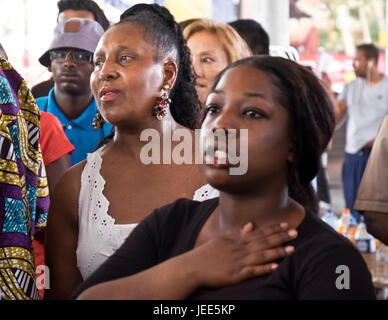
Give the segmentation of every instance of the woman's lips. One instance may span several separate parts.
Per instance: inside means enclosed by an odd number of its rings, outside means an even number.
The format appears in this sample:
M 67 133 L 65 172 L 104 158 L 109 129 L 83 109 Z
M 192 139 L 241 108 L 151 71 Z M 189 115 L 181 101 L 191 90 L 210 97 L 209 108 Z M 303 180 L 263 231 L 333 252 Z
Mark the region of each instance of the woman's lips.
M 205 164 L 212 167 L 222 168 L 226 168 L 230 167 L 230 164 L 228 159 L 228 155 L 226 151 L 218 149 L 214 151 L 214 157 L 210 152 L 206 152 L 205 160 Z
M 120 91 L 120 90 L 112 88 L 105 88 L 100 91 L 100 100 L 105 101 L 111 101 L 113 100 L 119 95 Z

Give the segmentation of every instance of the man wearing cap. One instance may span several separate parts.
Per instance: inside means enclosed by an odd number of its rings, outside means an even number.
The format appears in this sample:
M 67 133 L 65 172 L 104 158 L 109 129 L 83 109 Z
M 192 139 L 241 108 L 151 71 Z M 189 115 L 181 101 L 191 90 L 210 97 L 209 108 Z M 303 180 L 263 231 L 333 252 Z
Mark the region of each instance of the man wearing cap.
M 93 70 L 93 53 L 101 36 L 104 32 L 100 24 L 90 19 L 73 18 L 68 20 L 59 22 L 54 32 L 54 38 L 48 50 L 38 60 L 52 72 L 55 85 L 50 91 L 48 96 L 39 98 L 36 101 L 41 110 L 54 114 L 60 121 L 67 137 L 76 148 L 71 157 L 71 164 L 73 165 L 85 159 L 88 152 L 92 152 L 100 140 L 109 134 L 111 126 L 105 123 L 101 129 L 94 130 L 92 123 L 97 111 L 97 107 L 90 88 L 90 76 Z

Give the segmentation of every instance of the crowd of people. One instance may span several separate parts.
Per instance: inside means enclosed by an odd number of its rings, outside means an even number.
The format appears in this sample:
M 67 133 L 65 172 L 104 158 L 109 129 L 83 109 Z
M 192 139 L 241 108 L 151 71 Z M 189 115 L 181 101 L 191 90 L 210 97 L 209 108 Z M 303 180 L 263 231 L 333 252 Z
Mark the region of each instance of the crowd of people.
M 103 12 L 93 0 L 59 0 L 57 24 L 51 44 L 38 60 L 52 73 L 52 78 L 30 89 L 9 63 L 0 44 L 0 116 L 1 120 L 0 151 L 0 299 L 292 299 L 377 299 L 370 272 L 356 247 L 318 217 L 319 194 L 312 183 L 322 169 L 322 155 L 328 148 L 337 123 L 348 114 L 346 154 L 343 172 L 346 204 L 356 218 L 364 214 L 369 231 L 387 245 L 388 215 L 385 161 L 388 156 L 387 133 L 388 95 L 387 78 L 377 72 L 378 49 L 372 44 L 358 46 L 354 65 L 357 79 L 347 85 L 339 97 L 333 95 L 327 75 L 321 79 L 285 52 L 282 57 L 270 55 L 270 39 L 260 24 L 252 20 L 239 20 L 224 24 L 208 19 L 194 19 L 178 23 L 165 7 L 155 4 L 136 4 L 122 13 L 119 22 L 110 25 Z M 171 161 L 171 151 L 190 152 L 196 160 L 204 155 L 195 142 L 183 149 L 181 138 L 196 142 L 197 132 L 226 133 L 227 150 L 220 139 L 213 141 L 211 162 L 205 149 L 205 162 Z M 144 138 L 144 131 L 161 138 L 156 163 L 145 163 L 141 155 L 148 140 Z M 240 158 L 245 155 L 248 169 L 243 175 L 232 175 L 230 170 L 236 167 L 229 152 L 231 142 L 236 144 Z M 351 273 L 347 290 L 338 287 L 337 266 L 347 266 Z M 47 266 L 46 291 L 36 286 L 36 268 L 39 264 Z

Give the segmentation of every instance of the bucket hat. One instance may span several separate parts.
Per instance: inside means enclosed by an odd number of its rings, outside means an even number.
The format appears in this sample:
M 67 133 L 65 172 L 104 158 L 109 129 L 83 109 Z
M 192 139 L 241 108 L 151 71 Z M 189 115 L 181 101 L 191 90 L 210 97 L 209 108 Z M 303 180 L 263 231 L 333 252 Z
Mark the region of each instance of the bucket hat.
M 54 31 L 54 37 L 48 49 L 39 59 L 40 63 L 47 67 L 51 65 L 49 54 L 50 50 L 61 48 L 71 48 L 85 50 L 94 53 L 97 46 L 98 42 L 104 31 L 99 23 L 90 19 L 73 18 L 59 22 L 58 23 Z

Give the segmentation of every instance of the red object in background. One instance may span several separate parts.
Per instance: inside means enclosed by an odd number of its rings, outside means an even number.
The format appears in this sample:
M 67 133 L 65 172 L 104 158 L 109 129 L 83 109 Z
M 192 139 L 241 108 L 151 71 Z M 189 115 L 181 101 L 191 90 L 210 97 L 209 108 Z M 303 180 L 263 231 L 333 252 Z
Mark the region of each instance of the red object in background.
M 319 40 L 319 33 L 318 29 L 314 28 L 312 28 L 304 42 L 305 43 L 295 43 L 291 38 L 290 45 L 300 50 L 297 51 L 303 51 L 305 55 L 309 56 L 314 55 L 320 55 L 318 54 Z
M 335 82 L 344 83 L 345 81 L 345 74 L 353 72 L 352 62 L 353 58 L 345 54 L 333 54 L 333 59 L 329 66 L 329 70 L 325 70 L 327 71 L 332 82 L 337 83 Z M 300 54 L 300 62 L 305 65 L 309 65 L 313 67 L 314 71 L 318 69 L 318 65 L 320 58 L 320 54 L 311 55 L 307 54 Z
M 45 265 L 44 254 L 44 244 L 42 240 L 39 240 L 35 239 L 33 243 L 34 247 L 35 263 L 35 267 L 37 267 L 41 265 Z M 44 289 L 42 288 L 38 290 L 41 301 L 44 297 Z M 38 277 L 42 274 L 38 274 L 36 276 Z M 39 232 L 43 232 L 45 231 L 41 231 Z
M 22 60 L 22 63 L 24 68 L 28 68 L 30 66 L 30 62 L 28 57 L 26 56 L 24 56 Z

